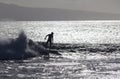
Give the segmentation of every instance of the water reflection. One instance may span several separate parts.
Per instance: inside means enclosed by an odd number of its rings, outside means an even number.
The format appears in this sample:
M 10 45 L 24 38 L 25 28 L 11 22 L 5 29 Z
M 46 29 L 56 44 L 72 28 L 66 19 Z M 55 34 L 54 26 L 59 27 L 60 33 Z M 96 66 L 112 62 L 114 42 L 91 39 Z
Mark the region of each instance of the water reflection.
M 105 79 L 119 79 L 120 69 L 120 63 L 116 61 L 120 60 L 119 58 L 116 58 L 115 60 L 114 56 L 108 55 L 110 56 L 104 56 L 99 54 L 93 55 L 87 55 L 86 57 L 82 58 L 83 57 L 75 58 L 76 59 L 71 58 L 72 54 L 74 57 L 75 53 L 71 54 L 67 53 L 65 53 L 64 52 L 63 57 L 54 57 L 54 56 L 49 58 L 49 60 L 42 59 L 41 57 L 37 57 L 32 59 L 26 60 L 25 60 L 21 63 L 13 61 L 8 61 L 0 62 L 0 78 L 8 79 L 10 78 L 14 79 L 16 78 L 18 79 L 23 78 L 30 79 L 28 78 L 33 78 L 54 79 L 58 78 L 60 79 L 67 78 L 74 79 L 72 78 L 79 79 Z M 97 59 L 95 59 L 89 56 L 99 56 L 99 58 Z M 79 54 L 79 56 L 84 56 L 80 54 Z M 75 54 L 78 55 L 78 54 L 79 53 Z M 108 59 L 109 57 L 109 61 Z M 88 59 L 89 58 L 91 59 Z

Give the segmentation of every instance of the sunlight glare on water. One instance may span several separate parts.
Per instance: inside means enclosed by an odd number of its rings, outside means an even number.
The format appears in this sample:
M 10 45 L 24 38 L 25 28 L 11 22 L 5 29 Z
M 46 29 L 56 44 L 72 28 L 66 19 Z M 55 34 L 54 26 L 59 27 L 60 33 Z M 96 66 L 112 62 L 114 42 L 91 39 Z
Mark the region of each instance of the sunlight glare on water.
M 19 21 L 15 22 L 0 22 L 0 27 L 3 27 L 0 30 L 1 31 L 0 36 L 0 37 L 4 37 L 6 36 L 11 37 L 15 37 L 19 33 L 21 29 L 24 30 L 29 38 L 32 39 L 36 41 L 44 41 L 44 39 L 45 35 L 49 33 L 54 32 L 54 42 L 61 43 L 120 43 L 120 39 L 119 41 L 120 35 L 120 21 L 107 21 L 109 22 L 105 21 L 42 21 Z
M 54 32 L 54 42 L 59 43 L 78 43 L 76 44 L 59 44 L 57 47 L 61 49 L 54 49 L 57 50 L 60 54 L 61 52 L 62 56 L 55 56 L 51 54 L 49 59 L 42 59 L 42 57 L 36 57 L 25 60 L 15 61 L 1 61 L 0 64 L 0 79 L 120 79 L 120 56 L 119 52 L 120 50 L 120 46 L 111 44 L 107 46 L 106 44 L 102 44 L 98 45 L 92 43 L 120 43 L 120 21 L 69 21 L 43 21 L 45 22 L 39 21 L 16 21 L 14 22 L 0 22 L 0 28 L 1 26 L 0 33 L 0 38 L 8 38 L 8 37 L 12 38 L 16 38 L 20 31 L 24 30 L 27 36 L 31 39 L 37 41 L 45 41 L 44 39 L 45 35 L 49 33 Z M 107 48 L 111 48 L 116 49 L 116 46 L 119 50 L 112 52 L 107 50 Z M 89 44 L 87 43 L 91 43 L 94 45 Z M 97 48 L 98 49 L 100 50 L 98 52 Z M 84 44 L 82 45 L 82 43 L 86 43 Z M 81 44 L 77 44 L 79 43 L 81 43 Z

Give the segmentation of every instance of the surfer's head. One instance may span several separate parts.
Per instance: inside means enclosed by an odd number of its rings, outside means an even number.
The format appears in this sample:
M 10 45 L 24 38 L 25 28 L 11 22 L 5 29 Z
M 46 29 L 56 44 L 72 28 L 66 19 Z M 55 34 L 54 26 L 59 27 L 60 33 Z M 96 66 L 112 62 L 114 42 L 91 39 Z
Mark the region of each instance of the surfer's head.
M 52 35 L 55 33 L 51 32 Z

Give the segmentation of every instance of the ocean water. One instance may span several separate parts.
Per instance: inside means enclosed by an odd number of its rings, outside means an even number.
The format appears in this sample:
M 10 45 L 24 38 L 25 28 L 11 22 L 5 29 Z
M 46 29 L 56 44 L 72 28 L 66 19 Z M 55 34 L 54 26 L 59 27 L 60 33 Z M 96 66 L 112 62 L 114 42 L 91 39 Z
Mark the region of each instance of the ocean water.
M 16 21 L 12 22 L 0 22 L 0 38 L 8 38 L 6 37 L 12 38 L 16 38 L 20 31 L 23 30 L 24 30 L 28 37 L 28 38 L 32 39 L 36 41 L 45 41 L 44 39 L 45 35 L 50 34 L 48 33 L 54 32 L 54 42 L 59 43 L 120 43 L 120 21 Z
M 42 22 L 38 21 L 16 21 L 12 22 L 0 22 L 0 39 L 11 38 L 16 38 L 21 30 L 24 30 L 28 38 L 32 39 L 35 41 L 45 41 L 44 39 L 45 35 L 49 33 L 54 32 L 54 42 L 59 43 L 72 43 L 68 46 L 67 44 L 63 44 L 64 46 L 62 47 L 72 47 L 69 49 L 59 50 L 57 51 L 63 55 L 59 56 L 50 55 L 49 61 L 40 57 L 36 57 L 25 60 L 15 61 L 0 61 L 0 79 L 120 79 L 120 54 L 120 50 L 115 51 L 113 52 L 103 52 L 99 51 L 95 52 L 89 51 L 82 51 L 79 49 L 88 48 L 98 48 L 102 50 L 103 49 L 107 47 L 104 45 L 98 46 L 87 45 L 87 43 L 93 43 L 91 44 L 98 43 L 120 43 L 120 21 L 46 21 Z M 109 47 L 113 48 L 117 47 L 120 49 L 119 46 L 110 45 Z M 79 46 L 74 46 L 78 48 L 71 48 L 73 47 L 73 43 L 75 43 Z M 81 43 L 86 43 L 86 45 L 84 44 L 78 44 Z

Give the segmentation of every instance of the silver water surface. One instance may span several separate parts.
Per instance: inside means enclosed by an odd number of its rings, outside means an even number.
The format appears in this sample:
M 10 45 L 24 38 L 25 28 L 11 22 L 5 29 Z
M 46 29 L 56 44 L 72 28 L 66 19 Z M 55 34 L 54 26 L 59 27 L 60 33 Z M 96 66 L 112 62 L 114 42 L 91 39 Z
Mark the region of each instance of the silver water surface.
M 36 41 L 44 41 L 44 36 L 52 31 L 55 33 L 54 41 L 57 43 L 70 43 L 72 48 L 73 44 L 71 43 L 78 43 L 76 44 L 78 44 L 78 48 L 74 49 L 74 47 L 71 52 L 71 49 L 58 50 L 62 55 L 61 57 L 57 56 L 51 55 L 50 59 L 48 60 L 40 58 L 42 57 L 37 57 L 26 60 L 16 61 L 0 61 L 0 79 L 51 79 L 119 79 L 120 77 L 120 56 L 119 51 L 116 51 L 111 53 L 101 52 L 96 52 L 82 51 L 78 50 L 83 47 L 80 43 L 120 43 L 120 23 L 119 21 L 115 22 L 93 21 L 88 22 L 86 21 L 66 21 L 68 22 L 60 21 L 45 22 L 33 21 L 19 21 L 15 22 L 0 22 L 0 39 L 9 38 L 16 38 L 20 31 L 24 30 L 28 37 L 28 38 L 32 39 Z M 88 45 L 88 47 L 90 47 L 94 48 L 94 45 L 93 47 Z M 104 48 L 105 46 L 101 47 L 100 49 Z M 63 46 L 67 47 L 67 45 L 66 44 Z

